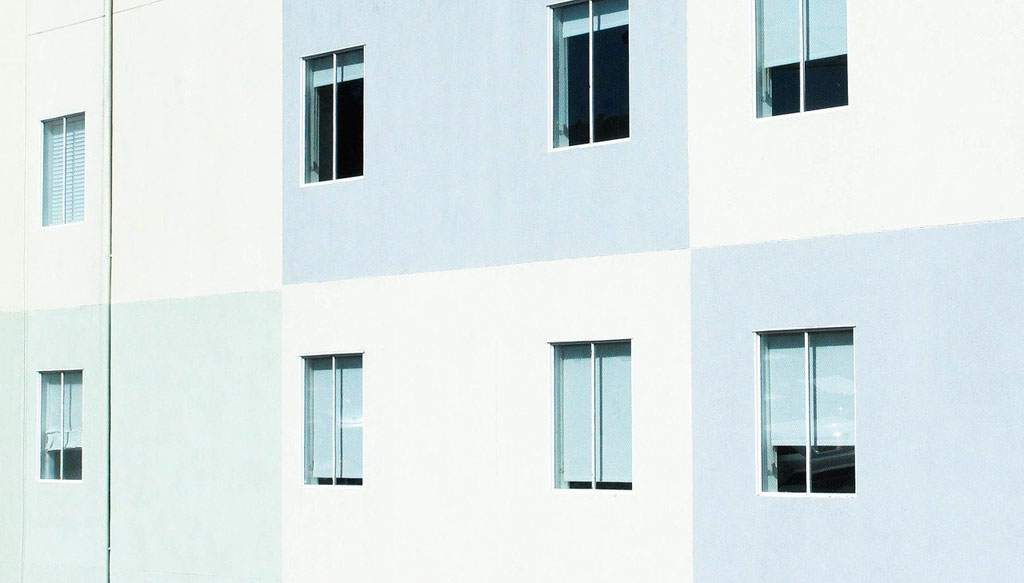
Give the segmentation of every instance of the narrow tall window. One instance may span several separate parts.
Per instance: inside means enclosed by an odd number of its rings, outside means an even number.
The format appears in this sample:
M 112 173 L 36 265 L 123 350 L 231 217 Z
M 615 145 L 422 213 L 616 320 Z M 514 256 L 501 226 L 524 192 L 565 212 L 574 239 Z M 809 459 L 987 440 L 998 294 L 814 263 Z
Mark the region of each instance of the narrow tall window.
M 757 16 L 757 82 L 758 118 L 847 105 L 848 101 L 846 0 L 755 0 Z
M 313 183 L 359 176 L 363 175 L 363 49 L 354 49 L 319 57 L 306 59 L 306 94 L 305 183 Z
M 44 143 L 43 166 L 43 226 L 56 225 L 84 221 L 85 165 L 85 150 L 84 113 L 48 120 L 43 123 Z
M 631 489 L 631 403 L 630 342 L 614 342 L 555 345 L 555 488 L 586 489 Z
M 846 329 L 764 334 L 760 335 L 761 367 L 761 446 L 762 466 L 761 487 L 763 492 L 828 493 L 855 493 L 854 365 L 853 330 Z
M 554 113 L 553 144 L 556 148 L 624 138 L 629 136 L 629 64 L 628 41 L 628 0 L 590 0 L 583 2 L 553 8 L 553 81 Z
M 306 358 L 305 400 L 305 483 L 321 485 L 362 485 L 362 463 L 363 421 L 362 394 L 362 355 L 340 355 Z
M 82 480 L 83 412 L 82 371 L 41 372 L 41 395 L 40 478 L 46 480 Z

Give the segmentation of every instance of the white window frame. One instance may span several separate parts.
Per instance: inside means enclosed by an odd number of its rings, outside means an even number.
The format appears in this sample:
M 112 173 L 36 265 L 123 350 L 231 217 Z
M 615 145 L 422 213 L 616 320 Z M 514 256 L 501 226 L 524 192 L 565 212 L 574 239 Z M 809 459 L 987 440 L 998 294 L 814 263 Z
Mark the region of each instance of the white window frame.
M 358 181 L 364 179 L 366 174 L 365 119 L 366 106 L 365 91 L 367 78 L 365 44 L 360 44 L 345 48 L 308 55 L 300 58 L 299 93 L 300 114 L 299 119 L 300 154 L 299 159 L 299 187 L 304 188 Z M 338 55 L 357 50 L 363 50 L 364 92 L 364 131 L 363 154 L 363 173 L 357 176 L 313 182 L 306 182 L 306 171 L 307 151 L 309 138 L 306 134 L 307 128 L 307 97 L 306 93 L 308 77 L 308 61 L 332 55 L 334 71 L 336 72 Z M 337 120 L 335 116 L 332 134 L 332 147 L 337 157 Z M 334 83 L 335 103 L 337 99 L 337 83 Z
M 68 368 L 64 369 L 47 369 L 37 371 L 39 381 L 36 404 L 37 417 L 37 429 L 36 434 L 38 439 L 42 436 L 45 430 L 44 425 L 44 394 L 43 374 L 61 374 L 60 423 L 61 447 L 58 465 L 58 478 L 42 478 L 42 463 L 43 451 L 37 451 L 36 474 L 37 482 L 57 484 L 82 484 L 85 480 L 84 448 L 85 442 L 84 424 L 86 409 L 86 397 L 84 369 Z M 64 439 L 64 406 L 65 398 L 64 393 L 66 385 L 64 379 L 65 373 L 77 373 L 81 374 L 82 380 L 82 415 L 83 419 L 82 440 L 83 459 L 82 464 L 82 477 L 78 479 L 64 478 L 63 473 Z M 43 447 L 41 442 L 38 447 Z
M 552 473 L 550 482 L 555 492 L 571 492 L 575 494 L 581 492 L 596 492 L 600 495 L 628 495 L 636 489 L 632 487 L 635 483 L 632 469 L 629 489 L 606 488 L 597 488 L 597 465 L 596 461 L 597 427 L 596 423 L 597 413 L 595 405 L 596 397 L 596 385 L 595 362 L 596 345 L 603 344 L 628 343 L 630 347 L 630 456 L 632 461 L 634 439 L 633 430 L 633 409 L 632 405 L 634 382 L 633 351 L 633 338 L 614 338 L 612 339 L 560 341 L 549 343 L 549 378 L 551 382 L 550 418 L 551 422 L 549 436 L 549 467 Z M 591 413 L 590 418 L 591 480 L 589 489 L 579 488 L 558 487 L 559 473 L 558 469 L 559 457 L 558 447 L 560 439 L 558 435 L 559 422 L 558 417 L 559 410 L 557 388 L 557 348 L 565 346 L 586 345 L 590 345 L 590 377 L 591 381 L 590 392 L 591 396 L 590 405 Z
M 84 210 L 82 221 L 67 221 L 67 181 L 68 175 L 67 152 L 67 119 L 81 116 L 85 127 L 86 115 L 84 111 L 71 113 L 41 120 L 40 125 L 42 132 L 40 167 L 41 173 L 41 212 L 40 223 L 43 228 L 59 227 L 77 224 L 85 222 Z M 62 145 L 63 149 L 62 188 L 62 200 L 60 221 L 47 223 L 45 221 L 47 211 L 46 174 L 46 161 L 48 153 L 46 149 L 46 125 L 57 120 L 62 121 Z M 82 151 L 84 174 L 87 161 L 86 151 Z M 85 195 L 83 191 L 83 206 L 85 202 Z
M 855 499 L 857 493 L 818 493 L 809 491 L 803 492 L 764 492 L 762 480 L 763 467 L 762 450 L 763 446 L 762 407 L 762 378 L 761 369 L 762 363 L 761 352 L 763 335 L 794 333 L 804 333 L 804 365 L 805 399 L 809 399 L 809 362 L 808 358 L 809 334 L 814 332 L 849 331 L 856 337 L 856 325 L 828 325 L 790 328 L 767 328 L 754 331 L 755 393 L 754 407 L 755 413 L 755 460 L 756 496 L 770 498 L 818 498 Z M 857 434 L 857 382 L 856 378 L 857 364 L 857 343 L 855 339 L 852 346 L 854 358 L 853 366 L 854 374 L 854 433 Z M 809 409 L 805 404 L 805 442 L 809 449 L 810 437 L 810 420 Z M 808 449 L 805 462 L 806 479 L 810 479 L 810 469 L 811 457 Z
M 333 429 L 337 427 L 337 380 L 335 372 L 338 358 L 353 357 L 359 356 L 361 360 L 361 371 L 363 375 L 362 398 L 362 405 L 365 419 L 366 405 L 365 378 L 365 352 L 356 350 L 304 355 L 300 357 L 302 385 L 301 390 L 300 424 L 302 437 L 300 458 L 301 462 L 300 470 L 300 484 L 302 488 L 324 489 L 331 490 L 341 488 L 353 488 L 362 489 L 365 482 L 358 484 L 336 484 L 338 468 L 333 469 L 332 484 L 322 484 L 310 483 L 306 481 L 306 471 L 308 462 L 306 449 L 309 436 L 306 435 L 307 425 L 307 400 L 309 396 L 308 380 L 309 376 L 309 360 L 332 358 L 332 464 L 339 464 L 337 449 L 339 445 L 338 436 Z M 365 480 L 365 466 L 361 480 Z M 365 423 L 363 427 L 365 446 Z
M 548 42 L 547 72 L 548 94 L 547 105 L 548 119 L 546 131 L 548 152 L 559 152 L 628 142 L 633 134 L 633 127 L 630 125 L 630 135 L 623 138 L 594 142 L 593 79 L 593 0 L 569 0 L 548 4 L 547 34 Z M 556 147 L 554 137 L 554 97 L 555 93 L 554 80 L 554 27 L 555 9 L 576 4 L 588 3 L 589 21 L 589 37 L 590 53 L 588 58 L 589 78 L 590 141 L 584 144 Z M 632 51 L 629 55 L 630 60 L 629 75 L 633 74 Z M 633 84 L 629 83 L 631 92 Z M 629 119 L 632 121 L 632 110 Z M 632 100 L 630 100 L 631 110 L 632 106 Z

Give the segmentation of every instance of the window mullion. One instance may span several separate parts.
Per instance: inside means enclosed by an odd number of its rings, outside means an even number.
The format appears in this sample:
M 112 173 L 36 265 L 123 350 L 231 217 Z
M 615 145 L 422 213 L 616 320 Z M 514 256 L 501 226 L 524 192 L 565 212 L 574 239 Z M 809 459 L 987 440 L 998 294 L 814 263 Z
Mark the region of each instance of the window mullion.
M 594 127 L 594 25 L 593 0 L 589 0 L 588 5 L 589 14 L 588 23 L 588 88 L 589 110 L 588 114 L 589 138 L 589 143 L 594 143 L 595 132 Z
M 809 333 L 804 331 L 804 353 L 805 383 L 805 492 L 811 493 L 811 445 L 810 441 L 811 429 L 810 402 L 810 372 L 809 339 Z
M 333 54 L 332 80 L 333 98 L 332 103 L 333 111 L 331 112 L 332 126 L 332 159 L 331 163 L 332 169 L 332 179 L 337 179 L 337 160 L 338 156 L 337 145 L 338 141 L 337 137 L 338 127 L 338 81 L 337 77 L 338 53 Z
M 63 464 L 65 444 L 64 425 L 65 381 L 64 372 L 60 372 L 60 386 L 61 388 L 59 396 L 60 400 L 59 405 L 59 433 L 60 437 L 59 462 L 58 475 L 59 479 L 63 480 Z
M 592 480 L 591 487 L 596 490 L 598 461 L 597 434 L 598 434 L 597 419 L 596 377 L 596 347 L 592 342 L 590 345 L 591 351 L 590 366 L 591 378 L 591 442 Z
M 338 458 L 337 413 L 337 357 L 332 357 L 332 367 L 331 371 L 332 375 L 332 425 L 331 429 L 332 435 L 332 468 L 331 485 L 337 485 L 338 463 Z
M 799 81 L 800 93 L 799 98 L 800 108 L 800 112 L 805 111 L 805 96 L 806 90 L 805 86 L 806 76 L 806 60 L 809 46 L 808 43 L 809 32 L 808 25 L 808 13 L 807 0 L 800 0 L 800 52 Z

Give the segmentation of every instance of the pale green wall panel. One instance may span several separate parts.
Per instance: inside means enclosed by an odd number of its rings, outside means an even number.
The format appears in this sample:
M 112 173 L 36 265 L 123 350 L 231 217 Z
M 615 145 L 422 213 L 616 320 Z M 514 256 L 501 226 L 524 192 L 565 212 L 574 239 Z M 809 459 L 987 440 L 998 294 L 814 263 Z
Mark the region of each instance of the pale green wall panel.
M 281 534 L 280 499 L 280 397 L 281 304 L 279 292 L 263 292 L 114 306 L 113 328 L 113 514 L 112 569 L 116 582 L 280 581 Z
M 22 544 L 22 466 L 23 384 L 24 368 L 23 317 L 21 313 L 0 313 L 0 476 L 0 581 L 18 581 L 20 577 Z

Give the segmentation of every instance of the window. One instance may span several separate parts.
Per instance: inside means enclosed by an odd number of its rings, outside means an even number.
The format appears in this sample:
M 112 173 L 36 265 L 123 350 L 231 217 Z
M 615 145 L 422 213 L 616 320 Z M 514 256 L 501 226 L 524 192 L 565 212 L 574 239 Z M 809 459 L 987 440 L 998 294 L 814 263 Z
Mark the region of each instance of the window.
M 631 489 L 631 404 L 630 341 L 574 344 L 559 344 L 554 346 L 555 373 L 554 385 L 555 399 L 555 488 L 584 489 Z
M 629 64 L 628 41 L 628 0 L 591 0 L 553 8 L 553 105 L 554 111 L 553 146 L 557 148 L 629 137 Z
M 46 480 L 82 480 L 82 438 L 83 414 L 82 371 L 41 372 L 41 405 L 40 478 Z
M 305 401 L 305 483 L 320 485 L 362 485 L 362 452 L 363 430 L 362 395 L 362 355 L 342 355 L 306 358 Z
M 755 0 L 757 17 L 757 85 L 758 117 L 767 117 L 791 113 L 848 105 L 846 0 Z
M 56 225 L 84 221 L 85 163 L 85 150 L 84 113 L 54 119 L 43 122 L 44 144 L 43 167 L 43 226 Z
M 363 175 L 363 50 L 359 48 L 305 60 L 306 71 L 305 164 L 305 183 L 314 183 L 359 176 Z
M 854 364 L 853 330 L 833 330 L 760 334 L 761 455 L 762 461 L 761 492 L 830 493 L 855 493 Z

